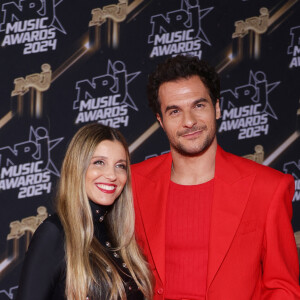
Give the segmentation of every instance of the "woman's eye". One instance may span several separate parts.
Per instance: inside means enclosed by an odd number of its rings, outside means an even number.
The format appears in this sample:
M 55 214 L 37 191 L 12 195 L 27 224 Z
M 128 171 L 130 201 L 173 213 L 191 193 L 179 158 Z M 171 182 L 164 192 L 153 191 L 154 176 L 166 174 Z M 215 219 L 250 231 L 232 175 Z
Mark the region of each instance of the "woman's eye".
M 101 160 L 98 160 L 94 161 L 94 164 L 97 165 L 103 165 L 104 163 L 105 162 Z
M 116 167 L 122 169 L 127 170 L 127 165 L 123 164 L 119 164 L 117 165 L 116 166 Z

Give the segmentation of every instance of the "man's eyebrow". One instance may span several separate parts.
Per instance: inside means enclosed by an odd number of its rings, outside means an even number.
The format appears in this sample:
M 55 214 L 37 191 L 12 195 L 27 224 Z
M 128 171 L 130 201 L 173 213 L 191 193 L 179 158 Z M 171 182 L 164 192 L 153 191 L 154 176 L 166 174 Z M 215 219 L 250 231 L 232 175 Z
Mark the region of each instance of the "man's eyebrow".
M 194 101 L 193 101 L 192 105 L 195 105 L 199 103 L 204 102 L 208 103 L 209 101 L 209 100 L 205 98 L 202 98 L 198 99 Z
M 165 113 L 170 110 L 176 109 L 180 109 L 180 107 L 176 105 L 169 105 L 171 106 L 167 106 L 165 110 Z
M 199 103 L 204 102 L 208 103 L 209 101 L 209 100 L 205 98 L 201 98 L 196 100 L 195 99 L 192 103 L 192 106 L 194 106 Z M 180 109 L 180 106 L 174 105 L 169 105 L 171 106 L 167 106 L 165 110 L 165 113 L 170 110 L 176 109 Z

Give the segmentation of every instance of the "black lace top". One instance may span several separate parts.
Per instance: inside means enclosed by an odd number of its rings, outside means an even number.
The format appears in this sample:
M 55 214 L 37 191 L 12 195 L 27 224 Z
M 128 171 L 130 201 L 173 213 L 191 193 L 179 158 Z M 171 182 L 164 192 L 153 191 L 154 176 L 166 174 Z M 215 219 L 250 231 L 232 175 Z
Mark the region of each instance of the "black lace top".
M 46 219 L 37 229 L 32 238 L 25 258 L 21 275 L 17 297 L 18 300 L 65 300 L 65 266 L 64 235 L 63 228 L 57 215 L 55 214 Z M 109 238 L 108 232 L 104 221 L 103 221 L 109 207 L 101 206 L 94 203 L 90 202 L 92 212 L 94 220 L 95 234 L 96 237 L 103 247 L 107 250 L 107 254 L 115 265 L 124 283 L 127 297 L 128 300 L 140 300 L 144 299 L 142 293 L 138 290 L 137 286 L 130 275 L 126 266 L 117 252 L 113 251 L 113 246 Z M 102 299 L 107 299 L 104 295 Z M 108 274 L 111 271 L 107 269 Z

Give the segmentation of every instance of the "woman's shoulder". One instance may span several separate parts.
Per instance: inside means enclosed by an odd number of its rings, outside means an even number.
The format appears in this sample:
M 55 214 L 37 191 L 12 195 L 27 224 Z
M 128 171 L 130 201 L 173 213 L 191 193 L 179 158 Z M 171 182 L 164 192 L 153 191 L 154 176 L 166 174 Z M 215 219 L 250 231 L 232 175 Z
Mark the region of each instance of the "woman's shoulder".
M 60 246 L 63 242 L 64 238 L 64 233 L 62 225 L 57 214 L 52 214 L 54 215 L 51 215 L 40 224 L 36 231 L 35 231 L 31 240 L 31 246 L 34 245 L 47 245 L 48 250 L 55 249 L 59 244 Z
M 53 291 L 61 288 L 64 283 L 63 278 L 64 278 L 65 262 L 64 258 L 65 254 L 64 249 L 64 238 L 62 226 L 57 215 L 52 215 L 42 222 L 33 235 L 30 242 L 25 258 L 20 279 L 18 295 L 17 299 L 50 299 Z M 63 295 L 64 286 L 61 293 Z
M 58 214 L 55 213 L 50 215 L 41 223 L 40 227 L 41 226 L 45 226 L 47 228 L 52 228 L 53 226 L 53 230 L 55 227 L 58 231 L 62 231 L 63 229 L 61 222 L 59 218 Z

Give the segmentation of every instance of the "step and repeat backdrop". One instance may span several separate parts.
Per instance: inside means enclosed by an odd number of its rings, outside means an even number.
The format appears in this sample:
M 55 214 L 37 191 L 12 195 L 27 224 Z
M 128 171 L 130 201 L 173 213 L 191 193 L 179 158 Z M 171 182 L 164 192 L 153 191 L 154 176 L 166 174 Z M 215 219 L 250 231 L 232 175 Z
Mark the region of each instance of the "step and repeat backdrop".
M 0 233 L 0 300 L 15 299 L 22 262 L 31 237 L 36 228 L 53 210 L 53 199 L 60 174 L 60 167 L 68 143 L 75 132 L 82 126 L 91 122 L 99 122 L 119 129 L 127 138 L 133 163 L 170 151 L 168 142 L 148 106 L 146 96 L 146 83 L 148 74 L 153 70 L 157 63 L 177 54 L 195 55 L 211 63 L 219 72 L 221 79 L 221 98 L 222 118 L 218 125 L 218 142 L 226 150 L 294 176 L 296 189 L 293 201 L 294 214 L 292 222 L 296 239 L 300 245 L 300 105 L 300 5 L 298 0 L 279 1 L 243 0 L 168 0 L 88 0 L 1 0 L 0 5 Z

